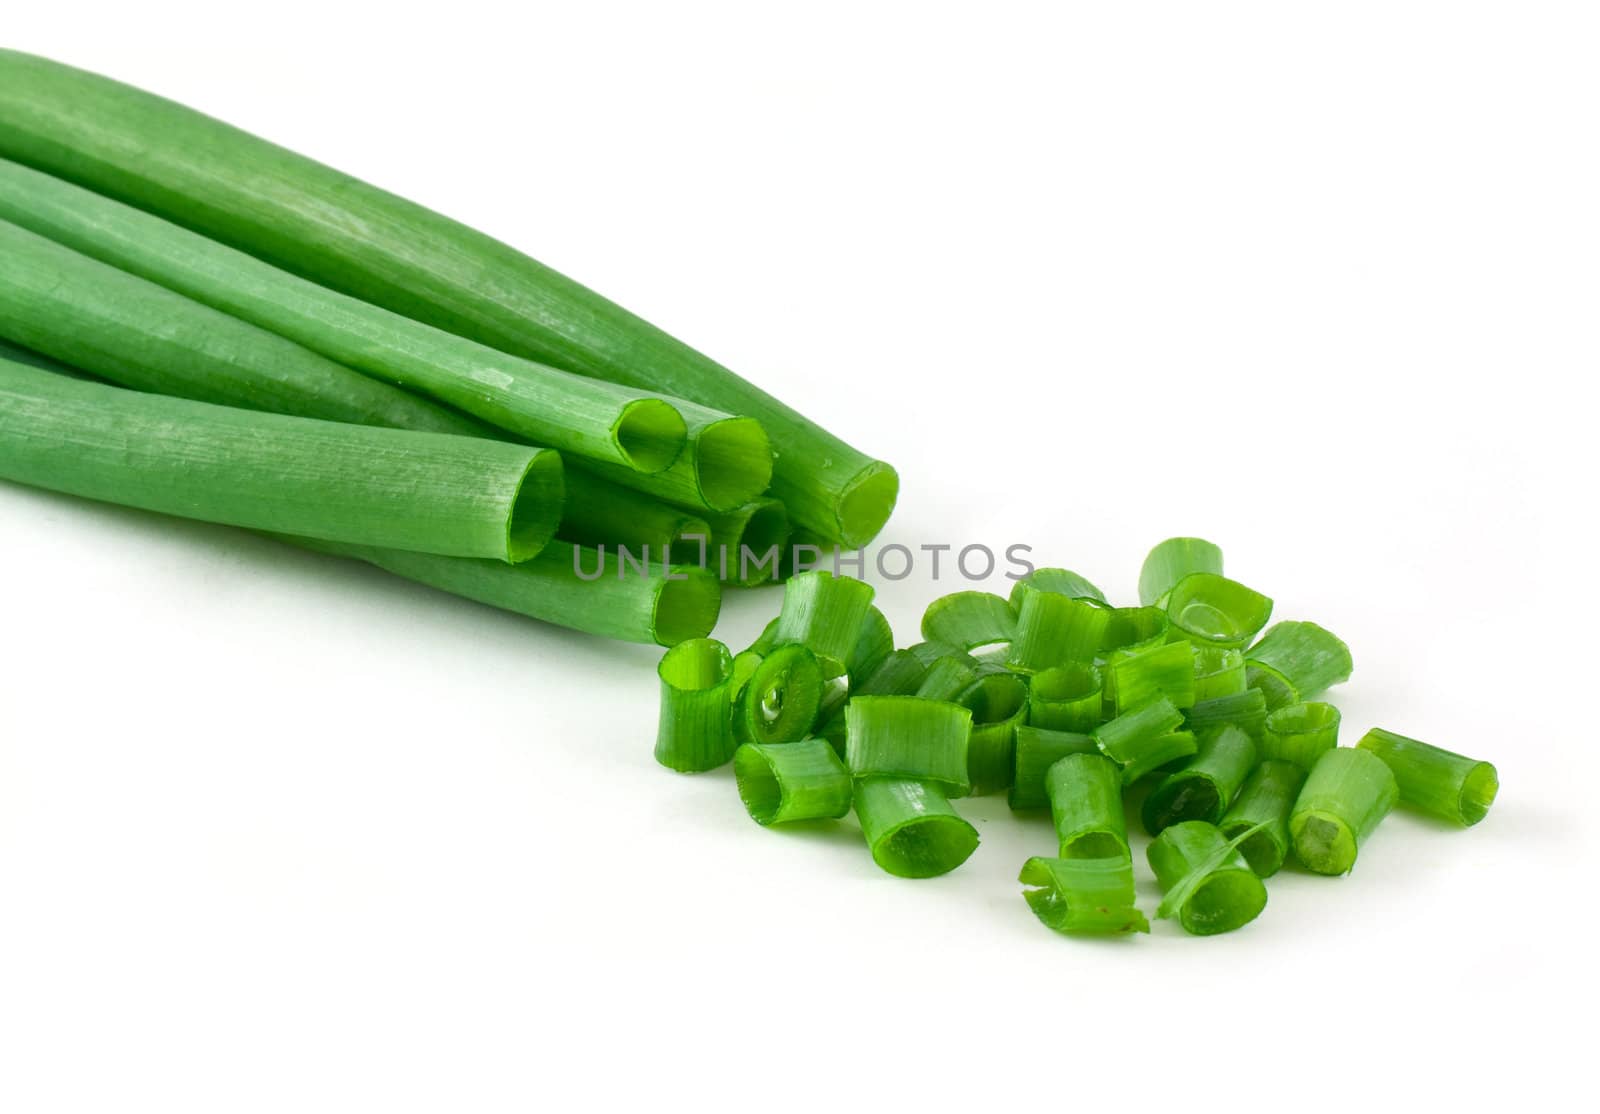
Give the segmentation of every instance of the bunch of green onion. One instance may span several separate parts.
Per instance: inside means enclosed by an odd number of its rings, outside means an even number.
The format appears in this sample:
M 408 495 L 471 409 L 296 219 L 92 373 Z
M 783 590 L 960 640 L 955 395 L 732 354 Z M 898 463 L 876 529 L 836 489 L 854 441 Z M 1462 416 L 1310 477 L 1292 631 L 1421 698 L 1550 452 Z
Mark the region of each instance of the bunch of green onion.
M 710 633 L 719 612 L 722 583 L 753 584 L 773 576 L 792 531 L 825 545 L 863 546 L 883 527 L 897 499 L 897 474 L 715 362 L 534 259 L 452 220 L 171 101 L 43 58 L 0 49 L 0 478 L 120 504 L 268 532 L 289 542 L 364 561 L 455 594 L 602 636 L 669 646 Z
M 1154 547 L 1140 572 L 1138 607 L 1115 607 L 1090 581 L 1064 569 L 1039 569 L 1017 583 L 1009 599 L 975 590 L 935 599 L 922 617 L 922 642 L 899 649 L 868 585 L 818 569 L 788 580 L 780 614 L 754 644 L 739 654 L 706 637 L 670 649 L 659 665 L 662 699 L 655 757 L 674 771 L 703 771 L 733 762 L 740 797 L 757 824 L 832 823 L 854 813 L 874 861 L 889 874 L 916 879 L 948 873 L 972 856 L 980 837 L 953 802 L 967 795 L 1005 790 L 1015 813 L 1050 812 L 1056 832 L 1056 854 L 1029 858 L 1020 872 L 1027 902 L 1042 922 L 1061 933 L 1100 935 L 1150 931 L 1138 905 L 1124 812 L 1132 793 L 1143 797 L 1137 814 L 1153 840 L 1145 857 L 1164 895 L 1157 911 L 1197 936 L 1228 932 L 1254 920 L 1266 906 L 1266 881 L 1288 862 L 1323 876 L 1346 874 L 1382 819 L 1398 803 L 1466 828 L 1485 818 L 1499 787 L 1494 766 L 1382 729 L 1372 729 L 1353 747 L 1339 746 L 1340 712 L 1322 697 L 1352 674 L 1351 652 L 1339 638 L 1312 622 L 1270 622 L 1273 600 L 1224 575 L 1221 549 L 1199 538 L 1173 538 Z

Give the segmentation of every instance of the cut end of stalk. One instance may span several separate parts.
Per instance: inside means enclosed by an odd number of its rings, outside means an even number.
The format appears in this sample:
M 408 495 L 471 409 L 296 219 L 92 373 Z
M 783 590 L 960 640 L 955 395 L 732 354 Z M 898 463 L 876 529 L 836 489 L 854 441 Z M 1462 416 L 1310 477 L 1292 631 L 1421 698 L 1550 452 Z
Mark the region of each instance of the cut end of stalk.
M 688 439 L 687 425 L 679 411 L 669 403 L 658 399 L 640 399 L 627 404 L 612 430 L 613 440 L 626 465 L 641 474 L 654 474 L 664 471 L 674 463 L 685 449 Z
M 720 612 L 721 598 L 721 584 L 715 575 L 703 569 L 689 566 L 675 566 L 671 571 L 673 579 L 662 578 L 656 594 L 652 618 L 652 628 L 656 642 L 662 646 L 675 647 L 690 640 L 705 638 L 715 626 Z
M 850 481 L 843 490 L 838 505 L 837 520 L 839 543 L 848 550 L 867 545 L 884 528 L 896 505 L 899 488 L 898 474 L 892 466 L 883 462 L 875 462 Z
M 1496 768 L 1488 762 L 1480 762 L 1468 774 L 1463 784 L 1460 796 L 1459 809 L 1460 818 L 1466 826 L 1473 826 L 1486 817 L 1496 797 L 1499 786 Z
M 889 874 L 905 878 L 928 878 L 948 873 L 963 864 L 978 846 L 979 838 L 976 829 L 964 819 L 953 815 L 930 815 L 906 820 L 884 836 L 872 849 L 874 861 Z
M 748 679 L 738 697 L 734 717 L 736 735 L 744 742 L 775 744 L 798 741 L 809 733 L 817 716 L 824 688 L 822 669 L 814 654 L 802 645 L 787 645 L 776 649 L 762 660 Z
M 770 486 L 773 467 L 773 452 L 765 429 L 754 418 L 732 417 L 709 424 L 697 433 L 689 450 L 693 455 L 696 484 L 706 505 L 717 513 L 731 511 L 757 498 Z
M 1231 840 L 1244 835 L 1238 846 L 1239 851 L 1256 875 L 1264 880 L 1281 870 L 1287 850 L 1267 828 L 1250 831 L 1257 826 L 1241 822 L 1221 826 L 1222 833 Z
M 658 675 L 662 681 L 673 689 L 684 692 L 699 692 L 714 688 L 726 681 L 732 673 L 732 659 L 726 647 L 720 642 L 701 636 L 696 636 L 682 641 L 666 653 L 658 664 Z
M 734 754 L 734 766 L 737 788 L 742 801 L 752 819 L 762 826 L 770 825 L 776 817 L 782 801 L 782 787 L 769 757 L 757 747 L 743 745 Z
M 1223 801 L 1217 785 L 1211 778 L 1192 774 L 1172 778 L 1157 786 L 1147 797 L 1142 810 L 1141 818 L 1148 833 L 1154 837 L 1173 824 L 1195 820 L 1214 823 L 1228 802 Z
M 1318 809 L 1295 815 L 1291 833 L 1296 857 L 1311 871 L 1326 875 L 1340 875 L 1350 872 L 1355 862 L 1358 848 L 1354 834 L 1345 822 L 1336 816 Z
M 1254 871 L 1234 869 L 1219 871 L 1206 878 L 1189 898 L 1179 913 L 1180 925 L 1193 935 L 1219 934 L 1235 930 L 1255 919 L 1264 908 L 1267 900 L 1266 889 Z
M 761 500 L 750 514 L 739 537 L 728 541 L 729 551 L 727 556 L 730 580 L 742 586 L 753 587 L 770 580 L 775 570 L 776 563 L 764 560 L 768 553 L 775 550 L 781 553 L 791 533 L 790 521 L 784 504 L 777 500 Z M 753 555 L 747 571 L 743 555 L 746 549 Z
M 1125 858 L 1130 854 L 1127 844 L 1112 831 L 1092 831 L 1081 834 L 1061 844 L 1058 855 L 1064 859 L 1094 859 Z
M 520 482 L 507 525 L 507 561 L 514 564 L 525 562 L 538 555 L 552 539 L 561 519 L 565 497 L 564 471 L 559 453 L 552 450 L 544 450 L 537 453 L 530 462 Z

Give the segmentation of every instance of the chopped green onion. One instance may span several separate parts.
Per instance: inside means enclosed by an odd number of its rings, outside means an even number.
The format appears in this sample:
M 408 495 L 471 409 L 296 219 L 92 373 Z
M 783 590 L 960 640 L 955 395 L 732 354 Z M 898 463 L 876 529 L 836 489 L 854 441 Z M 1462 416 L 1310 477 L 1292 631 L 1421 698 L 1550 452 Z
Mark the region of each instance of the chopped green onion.
M 613 553 L 587 550 L 556 540 L 529 562 L 511 566 L 502 561 L 455 558 L 281 536 L 282 541 L 330 554 L 360 560 L 412 581 L 481 603 L 553 624 L 616 640 L 670 646 L 708 635 L 717 622 L 722 590 L 715 577 L 696 567 L 650 566 L 643 575 L 635 568 L 622 569 Z
M 751 652 L 764 656 L 778 645 L 778 635 L 780 624 L 780 617 L 774 617 L 764 628 L 747 649 Z
M 781 502 L 766 498 L 753 500 L 728 513 L 706 512 L 707 535 L 701 538 L 704 549 L 701 561 L 725 582 L 750 587 L 765 583 L 775 575 L 779 558 L 790 532 L 787 513 Z
M 1183 721 L 1183 713 L 1166 697 L 1158 697 L 1145 705 L 1125 713 L 1099 726 L 1091 733 L 1100 752 L 1122 767 L 1124 784 L 1130 784 L 1145 774 L 1168 762 L 1195 753 L 1197 747 L 1192 734 L 1177 731 Z
M 1164 644 L 1168 641 L 1170 622 L 1165 611 L 1154 607 L 1113 608 L 1101 643 L 1099 656 L 1109 661 L 1119 654 L 1132 654 Z
M 938 701 L 954 701 L 976 679 L 978 667 L 976 662 L 965 654 L 936 659 L 928 669 L 915 692 L 915 696 Z
M 1030 673 L 1068 663 L 1091 661 L 1100 645 L 1110 617 L 1110 611 L 1100 604 L 1039 589 L 1030 584 L 1019 584 L 1020 598 L 1015 636 L 1010 645 L 1007 664 L 1015 670 Z
M 1010 593 L 1010 603 L 1013 609 L 1019 608 L 1024 585 L 1043 591 L 1072 598 L 1093 600 L 1103 604 L 1107 602 L 1103 592 L 1088 580 L 1069 570 L 1057 568 L 1039 568 L 1017 580 Z
M 1213 825 L 1200 821 L 1187 821 L 1167 827 L 1147 848 L 1147 858 L 1165 895 L 1159 916 L 1177 915 L 1180 925 L 1192 935 L 1212 935 L 1235 930 L 1255 919 L 1265 907 L 1267 896 L 1265 887 L 1232 842 Z
M 1139 597 L 1142 605 L 1150 606 L 1159 604 L 1181 580 L 1194 573 L 1222 574 L 1223 568 L 1223 557 L 1221 549 L 1212 543 L 1200 538 L 1178 537 L 1165 540 L 1153 547 L 1145 559 L 1139 578 Z
M 1185 577 L 1174 586 L 1168 596 L 1167 611 L 1174 633 L 1201 645 L 1241 649 L 1265 626 L 1271 615 L 1273 604 L 1271 599 L 1237 582 L 1213 573 L 1197 572 Z
M 1102 720 L 1102 673 L 1096 666 L 1084 663 L 1074 663 L 1043 670 L 1033 675 L 1029 688 L 1027 723 L 1031 726 L 1055 730 L 1083 733 L 1091 732 Z
M 532 558 L 549 542 L 559 517 L 563 491 L 560 459 L 553 451 L 475 438 L 337 423 L 229 408 L 79 380 L 0 359 L 0 477 L 39 487 L 188 518 L 347 543 L 519 562 Z
M 1008 805 L 1015 812 L 1049 807 L 1046 778 L 1048 771 L 1058 760 L 1072 754 L 1099 755 L 1099 751 L 1092 735 L 1052 730 L 1019 724 L 1014 733 L 1014 774 L 1008 794 Z
M 1300 702 L 1300 695 L 1284 676 L 1269 667 L 1258 665 L 1247 660 L 1246 673 L 1248 687 L 1262 694 L 1265 708 L 1270 712 Z
M 972 719 L 970 710 L 956 703 L 903 696 L 855 696 L 845 706 L 847 764 L 856 778 L 883 777 L 915 780 L 935 784 L 950 797 L 968 793 L 967 751 Z
M 1194 655 L 1195 697 L 1197 703 L 1216 698 L 1241 693 L 1248 687 L 1243 653 L 1239 650 L 1207 646 L 1196 646 Z
M 842 756 L 843 746 L 842 721 L 842 711 L 851 694 L 848 677 L 840 677 L 828 680 L 825 684 L 815 720 L 817 733 L 833 743 Z M 840 727 L 837 735 L 827 735 L 824 730 L 831 725 L 836 716 L 840 718 Z
M 399 197 L 174 103 L 95 75 L 22 53 L 0 51 L 0 154 L 65 178 L 172 220 L 332 288 L 499 349 L 592 377 L 677 396 L 760 422 L 781 455 L 771 487 L 797 523 L 852 547 L 868 543 L 890 516 L 899 486 L 892 467 L 863 455 L 730 371 L 600 296 L 498 241 Z
M 816 721 L 824 688 L 822 669 L 813 653 L 803 645 L 792 644 L 777 647 L 762 659 L 736 689 L 733 719 L 735 738 L 742 743 L 782 744 L 797 741 L 811 733 Z
M 1016 630 L 1016 613 L 1007 600 L 987 592 L 963 591 L 941 597 L 933 601 L 925 611 L 921 625 L 922 636 L 927 640 L 948 643 L 969 651 L 981 646 L 1011 642 Z
M 916 693 L 930 669 L 930 665 L 922 660 L 913 649 L 901 649 L 894 652 L 859 686 L 853 688 L 852 695 L 911 695 Z
M 831 746 L 819 738 L 774 745 L 744 744 L 734 753 L 734 768 L 740 797 L 751 817 L 763 826 L 796 821 L 844 817 L 852 807 L 852 778 Z
M 687 640 L 667 651 L 657 667 L 662 690 L 655 758 L 660 764 L 679 772 L 699 772 L 719 767 L 731 759 L 736 748 L 729 714 L 732 697 L 732 658 L 726 646 L 710 637 Z
M 931 666 L 939 659 L 952 656 L 971 661 L 971 656 L 957 646 L 937 641 L 923 641 L 906 648 L 908 652 L 914 656 L 926 666 Z
M 1198 702 L 1187 711 L 1186 726 L 1199 735 L 1223 725 L 1231 725 L 1242 730 L 1258 743 L 1262 740 L 1268 715 L 1263 694 L 1259 690 L 1249 689 L 1245 691 Z
M 124 387 L 218 404 L 356 424 L 476 436 L 487 431 L 483 424 L 361 373 L 275 333 L 234 317 L 7 222 L 19 176 L 44 177 L 0 159 L 0 254 L 7 262 L 0 274 L 0 333 Z
M 1326 629 L 1307 621 L 1283 621 L 1272 626 L 1246 654 L 1253 683 L 1267 692 L 1269 708 L 1314 699 L 1333 685 L 1348 680 L 1353 670 L 1352 656 L 1345 643 Z M 1274 690 L 1286 688 L 1290 698 L 1281 701 Z
M 894 635 L 889 621 L 876 606 L 869 606 L 847 663 L 847 671 L 852 687 L 859 687 L 880 668 L 894 651 Z
M 1112 694 L 1114 710 L 1119 714 L 1141 706 L 1158 696 L 1164 696 L 1180 709 L 1192 706 L 1195 702 L 1195 678 L 1192 648 L 1189 643 L 1181 641 L 1168 643 L 1132 653 L 1120 653 L 1112 658 L 1106 671 L 1108 687 Z
M 1395 777 L 1401 803 L 1430 815 L 1464 826 L 1472 826 L 1485 818 L 1500 788 L 1495 766 L 1387 730 L 1374 728 L 1358 742 L 1357 747 L 1374 754 L 1384 761 Z
M 574 544 L 628 549 L 631 554 L 670 552 L 674 564 L 700 564 L 699 551 L 711 531 L 707 521 L 691 512 L 655 500 L 628 487 L 605 481 L 589 472 L 569 465 L 565 473 L 566 499 L 557 537 Z
M 1070 935 L 1101 935 L 1149 932 L 1149 922 L 1135 904 L 1135 887 L 1131 860 L 1126 854 L 1102 859 L 1033 857 L 1025 862 L 1018 881 L 1031 888 L 1023 892 L 1026 901 L 1040 921 L 1053 930 Z
M 1021 678 L 1002 667 L 980 666 L 977 676 L 957 698 L 957 702 L 973 711 L 973 718 L 968 747 L 968 769 L 971 792 L 976 795 L 1010 788 L 1014 769 L 1015 733 L 1027 714 L 1028 686 Z
M 1261 741 L 1262 758 L 1292 762 L 1304 770 L 1311 769 L 1323 753 L 1336 747 L 1341 718 L 1339 709 L 1327 703 L 1311 702 L 1288 705 L 1273 711 L 1266 716 Z
M 1115 763 L 1099 754 L 1068 754 L 1053 764 L 1046 773 L 1046 790 L 1062 858 L 1084 858 L 1127 857 L 1129 852 L 1122 796 L 1121 772 Z
M 1280 869 L 1290 848 L 1289 819 L 1296 799 L 1305 779 L 1306 771 L 1292 763 L 1269 759 L 1258 763 L 1219 825 L 1224 835 L 1232 839 L 1245 835 L 1238 848 L 1256 874 L 1263 878 L 1270 877 Z
M 945 874 L 965 863 L 979 843 L 977 830 L 962 818 L 937 787 L 920 781 L 882 777 L 868 777 L 855 784 L 854 808 L 875 862 L 888 873 L 903 878 L 924 878 Z
M 1399 792 L 1395 777 L 1383 760 L 1369 750 L 1338 748 L 1324 752 L 1312 767 L 1290 816 L 1290 831 L 1296 856 L 1308 869 L 1321 874 L 1338 875 L 1351 871 L 1361 845 L 1397 802 Z
M 1225 726 L 1199 736 L 1198 751 L 1179 768 L 1162 779 L 1146 797 L 1142 811 L 1142 820 L 1147 831 L 1153 836 L 1177 822 L 1196 820 L 1218 823 L 1256 764 L 1257 750 L 1254 740 L 1236 727 Z
M 829 677 L 844 674 L 874 595 L 874 588 L 861 581 L 847 577 L 837 577 L 825 570 L 813 570 L 790 579 L 785 585 L 784 598 L 775 638 L 779 644 L 798 643 L 805 645 L 815 653 Z

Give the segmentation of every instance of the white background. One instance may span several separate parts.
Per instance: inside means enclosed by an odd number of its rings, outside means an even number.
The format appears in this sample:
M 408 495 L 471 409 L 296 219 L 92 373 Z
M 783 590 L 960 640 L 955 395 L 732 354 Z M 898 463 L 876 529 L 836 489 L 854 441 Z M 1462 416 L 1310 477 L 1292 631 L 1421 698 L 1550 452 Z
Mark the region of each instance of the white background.
M 482 227 L 601 290 L 752 377 L 902 470 L 904 498 L 884 541 L 1024 544 L 1128 600 L 1148 545 L 1190 531 L 1222 543 L 1232 573 L 1348 639 L 1358 668 L 1338 697 L 1351 735 L 1378 723 L 1495 761 L 1504 789 L 1489 819 L 1466 833 L 1395 814 L 1343 880 L 1284 872 L 1261 919 L 1232 936 L 1196 940 L 1161 922 L 1149 937 L 1101 943 L 1058 938 L 1034 921 L 1014 879 L 1023 859 L 1053 846 L 1048 820 L 1013 821 L 1000 797 L 964 803 L 984 842 L 964 869 L 933 882 L 898 881 L 876 870 L 849 821 L 833 837 L 766 832 L 746 819 L 727 772 L 683 778 L 653 765 L 656 652 L 573 636 L 238 534 L 0 486 L 0 1111 L 585 1110 L 614 1101 L 752 1110 L 1023 1104 L 1035 1109 L 1397 1109 L 1550 1104 L 1588 1074 L 1592 1030 L 1596 752 L 1592 401 L 1600 272 L 1597 41 L 1592 5 L 1390 3 L 983 6 L 522 4 L 501 13 L 454 2 L 409 20 L 397 6 L 11 5 L 5 40 L 175 97 Z M 920 576 L 879 590 L 903 644 L 940 586 Z M 719 635 L 742 645 L 779 606 L 771 591 L 730 599 Z M 1137 849 L 1145 908 L 1158 900 Z

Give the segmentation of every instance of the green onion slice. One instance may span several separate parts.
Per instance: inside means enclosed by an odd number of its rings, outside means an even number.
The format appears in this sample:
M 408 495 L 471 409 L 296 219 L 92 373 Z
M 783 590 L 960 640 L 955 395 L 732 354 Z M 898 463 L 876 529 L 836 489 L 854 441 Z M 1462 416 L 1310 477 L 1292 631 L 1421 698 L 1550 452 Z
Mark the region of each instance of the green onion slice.
M 825 685 L 821 667 L 813 653 L 803 645 L 784 645 L 776 648 L 762 659 L 738 687 L 733 716 L 735 738 L 742 743 L 780 744 L 797 741 L 810 734 L 815 725 Z
M 1141 569 L 1139 580 L 1139 597 L 1142 605 L 1150 606 L 1159 604 L 1181 580 L 1194 573 L 1206 573 L 1220 575 L 1223 571 L 1223 556 L 1220 547 L 1204 539 L 1187 537 L 1175 537 L 1157 544 L 1148 554 Z
M 1033 857 L 1026 861 L 1018 878 L 1025 887 L 1024 898 L 1039 920 L 1054 931 L 1069 935 L 1110 935 L 1149 931 L 1148 921 L 1135 904 L 1135 886 L 1131 861 L 1126 854 L 1102 859 Z
M 869 776 L 855 784 L 854 809 L 875 862 L 889 874 L 906 878 L 927 878 L 947 873 L 965 863 L 979 843 L 977 830 L 959 815 L 938 787 L 921 781 Z
M 1303 621 L 1284 621 L 1273 625 L 1245 655 L 1253 672 L 1270 671 L 1271 677 L 1282 681 L 1294 695 L 1287 703 L 1314 699 L 1333 685 L 1348 680 L 1353 670 L 1351 653 L 1345 643 L 1332 633 L 1314 623 Z M 1276 707 L 1269 679 L 1267 683 L 1269 705 Z
M 719 767 L 731 759 L 736 748 L 730 717 L 732 695 L 732 658 L 726 646 L 711 638 L 694 638 L 668 650 L 657 667 L 662 689 L 655 757 L 660 764 L 679 772 L 699 772 Z
M 775 637 L 778 644 L 797 643 L 805 645 L 815 653 L 830 678 L 845 673 L 874 594 L 872 586 L 853 578 L 837 576 L 826 570 L 813 570 L 790 579 L 785 585 L 784 598 Z
M 1168 698 L 1159 697 L 1144 705 L 1118 716 L 1097 728 L 1091 733 L 1100 752 L 1122 767 L 1124 784 L 1130 784 L 1141 776 L 1168 762 L 1196 753 L 1196 743 L 1191 733 L 1178 731 L 1183 721 L 1183 714 Z
M 1107 602 L 1102 591 L 1091 582 L 1075 573 L 1062 568 L 1039 568 L 1017 580 L 1011 589 L 1009 602 L 1014 609 L 1019 608 L 1025 585 L 1038 590 L 1077 599 L 1095 600 L 1103 605 Z
M 852 778 L 832 747 L 824 740 L 816 738 L 775 745 L 746 743 L 734 753 L 734 768 L 739 794 L 750 816 L 762 826 L 807 820 L 841 818 L 850 811 L 852 804 Z
M 903 696 L 855 696 L 845 706 L 847 764 L 856 778 L 887 777 L 932 783 L 949 796 L 962 796 L 970 790 L 966 758 L 973 715 L 970 710 L 956 703 Z
M 968 746 L 968 769 L 971 792 L 976 795 L 1008 789 L 1013 778 L 1016 729 L 1023 723 L 1027 712 L 1028 686 L 1021 678 L 1002 667 L 980 665 L 977 676 L 955 699 L 973 713 L 972 728 Z
M 1174 633 L 1202 645 L 1242 649 L 1265 626 L 1271 615 L 1273 604 L 1271 599 L 1237 582 L 1214 573 L 1198 572 L 1186 576 L 1173 587 L 1168 597 L 1167 611 Z
M 1386 764 L 1395 777 L 1401 803 L 1430 815 L 1464 826 L 1474 826 L 1486 816 L 1498 792 L 1498 775 L 1494 766 L 1384 729 L 1374 728 L 1358 742 L 1357 747 L 1376 755 Z
M 1147 859 L 1165 895 L 1157 916 L 1166 917 L 1176 915 L 1182 928 L 1194 935 L 1212 935 L 1235 930 L 1255 919 L 1266 906 L 1267 895 L 1265 887 L 1238 850 L 1239 841 L 1227 839 L 1214 825 L 1200 821 L 1187 821 L 1167 827 L 1147 848 Z
M 1084 858 L 1129 857 L 1129 851 L 1122 797 L 1121 772 L 1115 763 L 1099 754 L 1069 754 L 1056 761 L 1046 773 L 1045 786 L 1058 839 L 1060 858 Z
M 1396 803 L 1400 792 L 1394 775 L 1384 761 L 1368 749 L 1338 748 L 1324 752 L 1312 767 L 1290 815 L 1290 833 L 1297 858 L 1307 868 L 1320 874 L 1337 875 L 1351 871 L 1361 846 Z
M 1031 726 L 1055 730 L 1082 733 L 1091 731 L 1102 722 L 1102 675 L 1098 667 L 1085 663 L 1075 663 L 1042 670 L 1032 676 L 1029 686 L 1027 722 Z
M 938 658 L 931 664 L 915 692 L 916 696 L 930 700 L 954 702 L 978 676 L 978 663 L 966 654 Z
M 969 651 L 979 647 L 1010 642 L 1015 635 L 1017 616 L 1009 601 L 993 594 L 980 591 L 963 591 L 944 596 L 933 601 L 924 613 L 921 625 L 922 634 L 925 639 L 954 645 Z
M 1180 709 L 1192 706 L 1195 701 L 1195 678 L 1192 648 L 1188 642 L 1180 641 L 1151 647 L 1140 651 L 1120 653 L 1112 658 L 1106 671 L 1115 711 L 1119 714 L 1140 706 L 1159 696 L 1165 697 Z
M 362 426 L 236 409 L 79 380 L 0 359 L 0 478 L 94 499 L 190 518 L 337 542 L 518 563 L 533 558 L 550 541 L 559 518 L 563 492 L 561 461 L 553 451 L 475 438 Z
M 1170 631 L 1170 621 L 1165 611 L 1156 607 L 1112 608 L 1098 655 L 1109 661 L 1120 653 L 1131 654 L 1167 643 Z
M 1243 692 L 1248 686 L 1243 651 L 1204 645 L 1195 647 L 1194 658 L 1195 686 L 1195 700 L 1199 702 Z
M 1246 673 L 1248 687 L 1262 694 L 1265 708 L 1270 712 L 1302 701 L 1300 695 L 1285 676 L 1273 669 L 1247 660 Z
M 1186 727 L 1200 735 L 1224 725 L 1230 725 L 1243 731 L 1259 743 L 1263 738 L 1268 716 L 1264 694 L 1255 688 L 1198 702 L 1186 713 Z
M 1342 714 L 1333 705 L 1320 702 L 1307 702 L 1284 706 L 1266 715 L 1261 740 L 1262 758 L 1291 762 L 1305 770 L 1311 769 L 1323 753 L 1336 747 Z M 1250 690 L 1258 695 L 1260 690 Z
M 1006 665 L 1020 672 L 1031 673 L 1067 663 L 1092 661 L 1102 641 L 1110 616 L 1109 610 L 1099 603 L 1058 594 L 1036 588 L 1031 584 L 1019 583 L 1016 633 L 1010 645 Z
M 1257 762 L 1257 750 L 1254 740 L 1236 727 L 1225 726 L 1199 737 L 1197 752 L 1175 771 L 1165 776 L 1146 796 L 1141 815 L 1146 830 L 1153 836 L 1175 823 L 1192 820 L 1200 820 L 1215 824 L 1219 822 Z
M 1289 818 L 1307 772 L 1291 762 L 1263 760 L 1250 775 L 1219 825 L 1224 835 L 1232 839 L 1245 836 L 1239 844 L 1239 850 L 1255 873 L 1262 878 L 1270 877 L 1280 869 L 1287 856 L 1291 844 Z
M 851 687 L 857 689 L 883 665 L 894 651 L 894 637 L 890 622 L 876 606 L 869 606 L 858 633 L 847 663 L 847 671 Z

